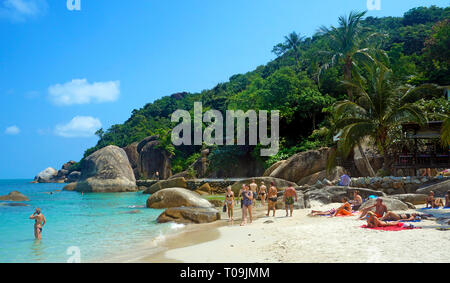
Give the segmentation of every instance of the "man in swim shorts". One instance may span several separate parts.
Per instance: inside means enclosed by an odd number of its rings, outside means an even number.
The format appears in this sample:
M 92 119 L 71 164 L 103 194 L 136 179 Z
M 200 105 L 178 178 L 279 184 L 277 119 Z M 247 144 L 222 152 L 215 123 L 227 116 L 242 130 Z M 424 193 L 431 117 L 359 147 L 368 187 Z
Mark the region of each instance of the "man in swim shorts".
M 359 210 L 359 209 L 363 202 L 362 198 L 359 194 L 359 191 L 357 190 L 356 189 L 353 193 L 353 200 L 350 201 L 351 205 L 352 205 L 352 209 L 355 211 Z
M 375 213 L 378 218 L 384 217 L 383 216 L 384 214 L 388 212 L 387 206 L 383 204 L 383 200 L 381 198 L 377 198 L 376 203 L 373 205 L 362 210 L 361 213 L 360 220 L 363 220 L 370 210 L 371 211 L 374 207 L 375 209 Z
M 275 186 L 274 182 L 272 182 L 268 192 L 268 211 L 266 215 L 268 217 L 271 209 L 273 210 L 273 216 L 275 217 L 276 208 L 277 198 L 278 197 L 277 194 L 278 194 L 277 189 Z
M 43 227 L 46 223 L 46 219 L 42 213 L 40 208 L 36 208 L 35 212 L 28 218 L 30 219 L 34 219 L 35 221 L 34 230 L 35 238 L 39 240 L 41 239 L 41 236 Z
M 267 192 L 267 188 L 262 180 L 260 187 L 259 186 L 259 191 L 258 193 L 260 197 L 261 201 L 261 203 L 264 207 L 265 205 L 265 201 Z
M 296 201 L 297 203 L 297 194 L 295 190 L 292 186 L 289 186 L 286 190 L 285 188 L 283 199 L 285 203 L 286 211 L 286 217 L 288 217 L 288 210 L 290 210 L 290 217 L 294 216 L 293 215 L 293 206 Z

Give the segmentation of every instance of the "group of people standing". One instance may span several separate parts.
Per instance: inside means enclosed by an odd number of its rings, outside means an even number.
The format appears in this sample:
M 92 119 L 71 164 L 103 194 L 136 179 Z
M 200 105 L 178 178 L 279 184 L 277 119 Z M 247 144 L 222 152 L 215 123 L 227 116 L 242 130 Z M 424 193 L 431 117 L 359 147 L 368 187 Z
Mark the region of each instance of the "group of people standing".
M 252 213 L 256 205 L 257 199 L 259 198 L 262 206 L 265 206 L 267 201 L 267 212 L 266 216 L 269 216 L 271 209 L 273 213 L 273 217 L 275 217 L 276 211 L 276 205 L 278 201 L 278 190 L 273 181 L 268 188 L 262 180 L 259 186 L 258 185 L 253 178 L 251 184 L 242 184 L 242 186 L 237 197 L 235 197 L 234 193 L 229 185 L 225 194 L 225 205 L 227 206 L 229 221 L 233 221 L 234 205 L 240 203 L 242 211 L 242 221 L 241 226 L 246 225 L 248 220 L 252 224 L 253 217 Z M 286 217 L 289 216 L 289 209 L 291 218 L 292 216 L 294 203 L 297 202 L 297 194 L 294 188 L 291 186 L 284 190 L 283 198 L 286 208 Z

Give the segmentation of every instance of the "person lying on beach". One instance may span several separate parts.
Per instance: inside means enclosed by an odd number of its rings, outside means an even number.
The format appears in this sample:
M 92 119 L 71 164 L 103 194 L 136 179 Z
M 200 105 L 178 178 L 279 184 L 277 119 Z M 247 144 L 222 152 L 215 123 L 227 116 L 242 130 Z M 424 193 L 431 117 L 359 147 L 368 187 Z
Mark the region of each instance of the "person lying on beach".
M 242 226 L 246 225 L 247 221 L 247 210 L 250 219 L 250 223 L 252 223 L 252 215 L 253 197 L 253 193 L 249 188 L 249 186 L 245 185 L 244 189 L 242 192 L 242 221 L 241 226 Z
M 35 238 L 39 240 L 41 239 L 43 227 L 46 223 L 46 219 L 44 215 L 41 213 L 41 209 L 40 208 L 36 208 L 35 212 L 28 218 L 30 219 L 34 219 L 35 221 L 34 230 Z
M 262 180 L 260 187 L 259 188 L 259 194 L 261 201 L 262 206 L 265 206 L 265 201 L 267 192 L 267 188 Z
M 362 197 L 359 195 L 359 191 L 357 190 L 353 192 L 353 200 L 351 200 L 349 201 L 352 206 L 352 209 L 355 211 L 359 210 L 360 206 L 362 205 L 363 201 Z
M 408 214 L 410 213 L 398 214 L 397 214 L 391 211 L 390 211 L 383 215 L 385 216 L 379 219 L 382 221 L 410 221 L 419 220 L 423 218 L 424 219 L 427 217 L 416 213 Z
M 311 213 L 312 216 L 330 216 L 335 214 L 336 213 L 336 209 L 332 208 L 334 209 L 331 209 L 327 211 L 318 211 L 312 210 Z
M 377 198 L 376 203 L 373 205 L 362 210 L 361 213 L 360 220 L 363 220 L 370 210 L 371 211 L 374 207 L 375 209 L 375 215 L 380 218 L 383 217 L 384 214 L 388 212 L 386 205 L 384 205 L 382 200 L 381 198 Z
M 370 228 L 382 227 L 393 226 L 399 226 L 397 225 L 401 222 L 398 221 L 392 222 L 387 222 L 379 220 L 377 216 L 374 212 L 370 211 L 367 214 L 367 227 Z
M 268 210 L 266 216 L 269 216 L 270 211 L 272 208 L 273 212 L 273 217 L 275 217 L 276 209 L 277 197 L 278 192 L 276 187 L 275 186 L 274 182 L 272 182 L 268 192 Z
M 336 212 L 330 216 L 332 217 L 340 215 L 344 216 L 348 216 L 352 215 L 352 209 L 351 205 L 348 201 L 348 199 L 347 197 L 343 197 L 342 200 L 343 205 L 337 209 L 336 208 Z
M 231 185 L 227 187 L 227 191 L 225 194 L 225 201 L 224 201 L 227 206 L 228 209 L 228 213 L 229 221 L 233 221 L 233 212 L 235 197 L 234 198 L 234 193 L 231 189 Z
M 290 186 L 286 189 L 285 189 L 283 197 L 283 201 L 285 202 L 286 212 L 286 217 L 288 217 L 288 212 L 290 209 L 290 217 L 294 216 L 293 215 L 293 207 L 294 203 L 298 201 L 297 197 L 297 193 L 295 189 L 291 186 Z

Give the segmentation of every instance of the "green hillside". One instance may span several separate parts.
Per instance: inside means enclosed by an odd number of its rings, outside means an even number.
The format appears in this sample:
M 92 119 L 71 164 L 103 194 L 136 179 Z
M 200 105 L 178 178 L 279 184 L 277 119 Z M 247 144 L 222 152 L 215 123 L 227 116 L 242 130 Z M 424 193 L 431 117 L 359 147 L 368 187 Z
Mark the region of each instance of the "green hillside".
M 336 28 L 326 27 L 318 28 L 318 32 L 312 37 L 303 37 L 301 31 L 291 33 L 284 38 L 280 35 L 280 44 L 276 45 L 272 51 L 278 58 L 247 73 L 234 75 L 226 82 L 217 84 L 214 88 L 197 93 L 179 93 L 163 97 L 138 109 L 133 110 L 129 119 L 122 124 L 117 124 L 106 130 L 101 129 L 97 133 L 100 138 L 96 146 L 85 151 L 85 156 L 107 145 L 116 145 L 122 147 L 151 135 L 158 134 L 162 137 L 164 147 L 173 153 L 172 168 L 175 173 L 185 170 L 199 155 L 201 146 L 183 146 L 175 148 L 170 143 L 170 131 L 174 125 L 170 121 L 170 115 L 177 109 L 192 110 L 194 102 L 199 101 L 203 102 L 203 111 L 215 109 L 223 112 L 228 109 L 256 109 L 280 109 L 280 151 L 276 156 L 262 159 L 254 146 L 213 147 L 210 158 L 218 160 L 222 166 L 226 166 L 223 160 L 232 161 L 233 155 L 249 155 L 263 162 L 268 166 L 297 152 L 334 144 L 330 137 L 337 132 L 335 117 L 335 103 L 357 96 L 356 88 L 350 89 L 343 81 L 348 79 L 363 81 L 371 74 L 368 64 L 361 54 L 368 54 L 392 71 L 389 81 L 396 86 L 406 85 L 417 86 L 427 83 L 437 84 L 443 86 L 450 85 L 450 75 L 449 71 L 450 57 L 449 51 L 450 41 L 450 8 L 441 8 L 433 6 L 416 8 L 405 13 L 403 17 L 390 17 L 378 18 L 362 16 L 356 25 L 344 35 L 345 25 L 337 23 Z M 414 105 L 431 118 L 440 114 L 449 115 L 449 103 L 443 97 L 442 92 L 427 92 L 414 100 Z M 348 58 L 353 55 L 350 68 Z

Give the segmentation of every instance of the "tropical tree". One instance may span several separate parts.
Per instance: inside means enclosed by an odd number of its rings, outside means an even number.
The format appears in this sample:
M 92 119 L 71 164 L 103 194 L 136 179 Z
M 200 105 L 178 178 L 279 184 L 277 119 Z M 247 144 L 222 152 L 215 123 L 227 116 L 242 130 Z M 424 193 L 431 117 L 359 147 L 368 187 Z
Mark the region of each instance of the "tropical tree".
M 375 38 L 380 38 L 381 34 L 377 33 L 366 34 L 365 30 L 361 24 L 362 19 L 367 11 L 361 12 L 352 11 L 348 16 L 340 16 L 338 21 L 339 23 L 339 27 L 332 26 L 329 28 L 322 26 L 319 30 L 319 34 L 327 36 L 329 39 L 329 43 L 331 51 L 322 51 L 321 53 L 326 55 L 330 59 L 328 63 L 323 64 L 319 72 L 319 78 L 323 71 L 343 61 L 343 68 L 344 80 L 350 81 L 356 70 L 357 63 L 375 62 L 376 58 L 372 57 L 371 52 L 376 54 L 378 58 L 382 58 L 385 56 L 380 49 L 375 50 L 374 45 L 371 48 L 367 47 L 371 42 L 373 43 Z M 353 101 L 353 92 L 351 87 L 347 87 L 347 93 L 350 101 Z
M 344 81 L 344 83 L 354 91 L 356 98 L 354 102 L 346 100 L 336 103 L 334 107 L 335 113 L 339 119 L 337 123 L 337 128 L 341 129 L 342 133 L 338 142 L 338 151 L 347 156 L 355 145 L 359 145 L 364 139 L 369 138 L 378 148 L 384 159 L 384 171 L 389 172 L 388 148 L 393 138 L 392 131 L 399 128 L 403 122 L 416 122 L 422 125 L 426 120 L 419 108 L 412 103 L 418 98 L 417 94 L 426 90 L 438 87 L 434 85 L 425 85 L 417 87 L 401 85 L 402 86 L 395 85 L 392 79 L 392 71 L 380 63 L 375 63 L 371 67 L 366 69 L 366 76 L 359 79 L 361 80 Z
M 285 36 L 285 42 L 277 45 L 273 48 L 272 52 L 276 54 L 278 56 L 280 56 L 290 51 L 292 51 L 294 55 L 297 64 L 298 64 L 300 56 L 300 48 L 303 41 L 305 37 L 295 32 L 291 32 L 288 36 Z

